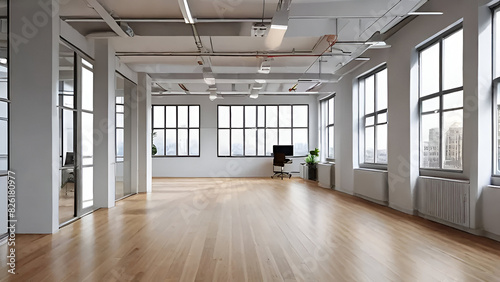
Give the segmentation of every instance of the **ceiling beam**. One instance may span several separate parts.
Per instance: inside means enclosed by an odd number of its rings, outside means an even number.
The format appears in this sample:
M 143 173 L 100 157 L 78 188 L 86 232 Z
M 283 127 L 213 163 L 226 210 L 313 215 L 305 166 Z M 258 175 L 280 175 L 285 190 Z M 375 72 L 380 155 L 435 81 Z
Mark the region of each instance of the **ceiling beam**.
M 123 37 L 129 37 L 116 22 L 114 19 L 104 7 L 96 0 L 85 0 L 102 18 L 108 25 L 118 36 Z

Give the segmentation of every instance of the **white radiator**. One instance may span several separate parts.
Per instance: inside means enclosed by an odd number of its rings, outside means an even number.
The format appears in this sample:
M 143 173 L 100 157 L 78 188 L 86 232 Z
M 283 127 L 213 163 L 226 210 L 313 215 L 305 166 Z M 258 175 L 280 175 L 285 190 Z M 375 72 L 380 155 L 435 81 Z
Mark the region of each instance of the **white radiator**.
M 469 227 L 469 194 L 470 186 L 470 182 L 429 177 L 419 177 L 418 180 L 418 203 L 417 201 L 418 210 L 421 214 L 429 216 L 432 218 L 443 220 L 447 222 L 467 227 Z
M 329 163 L 324 163 L 326 164 L 317 164 L 318 178 L 318 184 L 320 187 L 327 188 L 332 188 L 334 184 L 334 178 L 332 182 L 332 169 L 334 169 L 333 165 Z

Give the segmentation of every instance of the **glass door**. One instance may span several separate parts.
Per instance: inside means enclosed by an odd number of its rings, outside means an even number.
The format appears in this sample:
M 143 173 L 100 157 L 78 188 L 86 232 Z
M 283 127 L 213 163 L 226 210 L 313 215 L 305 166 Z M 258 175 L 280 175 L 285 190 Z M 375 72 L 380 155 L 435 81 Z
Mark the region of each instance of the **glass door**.
M 116 103 L 115 107 L 116 111 L 116 139 L 115 178 L 115 184 L 116 188 L 115 193 L 115 200 L 121 199 L 134 193 L 132 190 L 131 179 L 131 121 L 130 106 L 132 93 L 136 90 L 136 85 L 118 73 L 116 75 L 116 91 L 115 89 Z
M 59 153 L 59 163 L 60 167 L 59 172 L 59 223 L 63 224 L 75 218 L 76 216 L 76 201 L 75 192 L 77 188 L 76 183 L 75 156 L 76 148 L 75 137 L 76 119 L 77 113 L 75 99 L 75 53 L 65 45 L 61 43 L 59 51 L 59 83 L 58 87 L 59 129 L 60 140 Z

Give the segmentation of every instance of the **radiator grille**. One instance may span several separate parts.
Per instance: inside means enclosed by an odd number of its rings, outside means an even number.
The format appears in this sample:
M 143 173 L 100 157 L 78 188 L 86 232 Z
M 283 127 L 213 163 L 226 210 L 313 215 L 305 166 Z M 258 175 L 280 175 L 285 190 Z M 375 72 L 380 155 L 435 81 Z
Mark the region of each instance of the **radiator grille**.
M 470 183 L 463 181 L 458 181 L 426 177 L 419 177 L 418 182 L 418 211 L 423 214 L 455 224 L 467 227 L 469 227 L 469 197 Z

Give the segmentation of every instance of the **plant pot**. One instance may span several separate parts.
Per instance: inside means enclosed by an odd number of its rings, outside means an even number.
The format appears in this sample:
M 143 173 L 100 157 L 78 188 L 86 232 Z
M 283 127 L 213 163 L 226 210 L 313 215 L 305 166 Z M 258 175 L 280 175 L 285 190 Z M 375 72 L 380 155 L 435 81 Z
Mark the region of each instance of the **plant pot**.
M 308 179 L 316 181 L 317 179 L 317 168 L 316 164 L 307 164 L 308 168 Z

